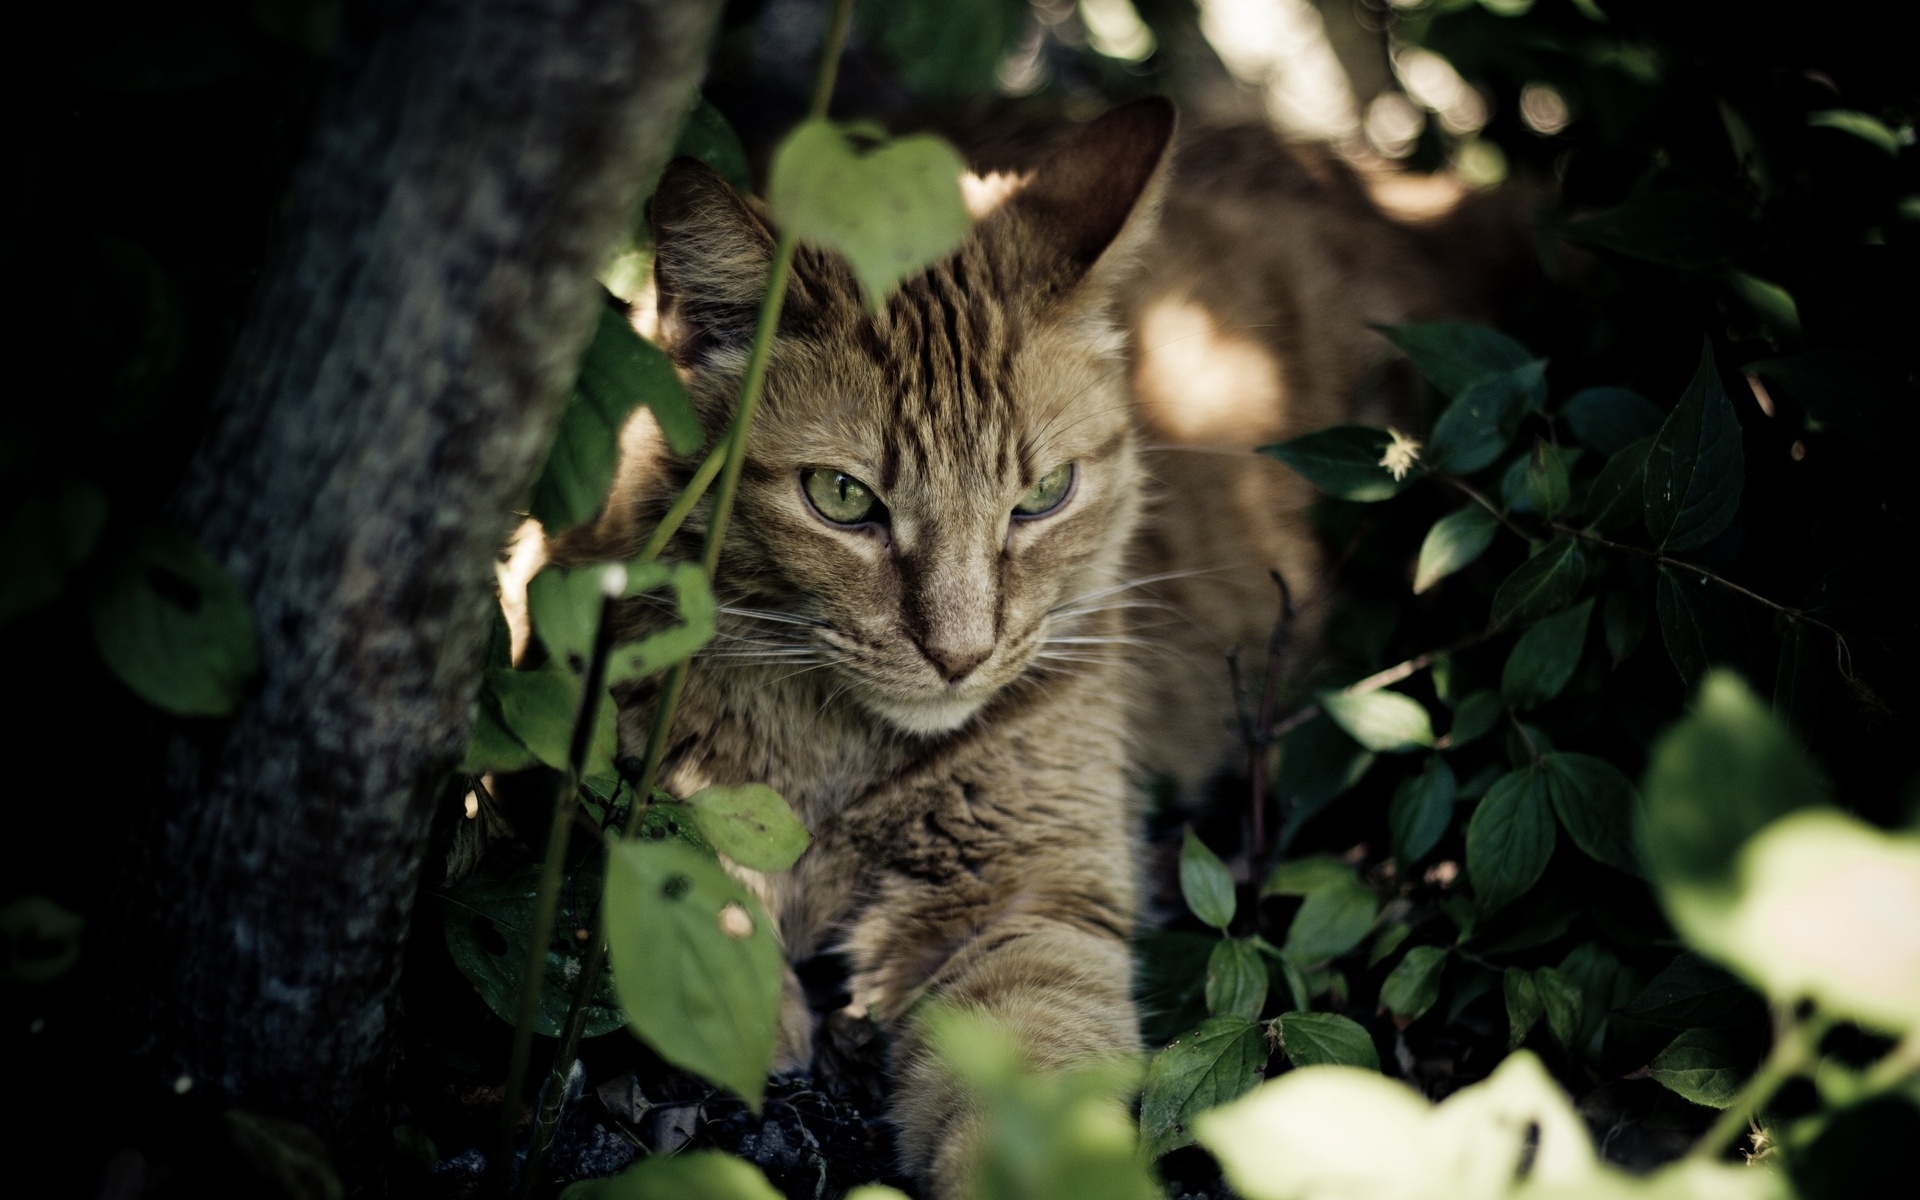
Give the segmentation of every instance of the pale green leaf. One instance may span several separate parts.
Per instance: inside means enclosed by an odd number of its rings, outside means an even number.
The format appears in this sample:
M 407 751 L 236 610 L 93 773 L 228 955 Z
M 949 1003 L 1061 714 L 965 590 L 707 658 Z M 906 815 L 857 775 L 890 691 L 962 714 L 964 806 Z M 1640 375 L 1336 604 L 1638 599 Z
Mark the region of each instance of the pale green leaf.
M 1230 875 L 1218 857 L 1188 828 L 1185 833 L 1180 861 L 1180 882 L 1183 895 L 1191 911 L 1205 923 L 1223 931 L 1231 923 L 1237 906 L 1234 884 Z
M 1727 1034 L 1714 1030 L 1696 1029 L 1683 1033 L 1660 1052 L 1648 1066 L 1646 1073 L 1666 1087 L 1690 1102 L 1714 1108 L 1726 1108 L 1737 1096 L 1751 1071 L 1751 1062 L 1736 1053 Z
M 1435 522 L 1426 535 L 1420 550 L 1413 588 L 1415 594 L 1424 593 L 1442 579 L 1465 567 L 1478 558 L 1491 543 L 1499 527 L 1498 519 L 1482 505 L 1473 503 Z
M 779 872 L 792 867 L 811 842 L 811 834 L 779 793 L 761 783 L 736 786 L 713 785 L 694 793 L 685 800 L 703 834 L 716 850 L 744 866 L 764 872 Z
M 1323 693 L 1320 699 L 1321 707 L 1345 732 L 1366 749 L 1378 752 L 1397 752 L 1432 746 L 1435 740 L 1429 715 L 1419 702 L 1402 693 L 1382 689 L 1360 693 L 1345 691 Z

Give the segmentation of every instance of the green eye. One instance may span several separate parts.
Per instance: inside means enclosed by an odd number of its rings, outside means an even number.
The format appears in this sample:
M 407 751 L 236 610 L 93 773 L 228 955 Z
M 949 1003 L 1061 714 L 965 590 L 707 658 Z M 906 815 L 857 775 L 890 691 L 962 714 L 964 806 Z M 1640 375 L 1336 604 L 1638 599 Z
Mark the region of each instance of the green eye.
M 1058 507 L 1071 489 L 1074 478 L 1074 465 L 1069 463 L 1058 466 L 1041 478 L 1014 506 L 1014 511 L 1017 516 L 1029 517 L 1042 515 Z
M 858 524 L 870 519 L 878 506 L 871 489 L 853 477 L 838 471 L 817 468 L 804 471 L 802 475 L 803 490 L 818 513 L 831 522 L 848 525 Z

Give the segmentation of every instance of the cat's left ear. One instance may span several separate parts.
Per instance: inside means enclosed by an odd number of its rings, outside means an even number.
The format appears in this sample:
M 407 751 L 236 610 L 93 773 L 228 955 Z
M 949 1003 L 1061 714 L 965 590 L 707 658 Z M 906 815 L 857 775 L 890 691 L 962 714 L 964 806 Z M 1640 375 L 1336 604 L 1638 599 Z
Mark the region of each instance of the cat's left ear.
M 1065 274 L 1054 281 L 1070 286 L 1086 281 L 1102 287 L 1120 273 L 1152 234 L 1162 199 L 1176 120 L 1174 105 L 1163 97 L 1152 97 L 1117 107 L 1072 135 L 1039 167 L 1007 205 L 1042 243 Z

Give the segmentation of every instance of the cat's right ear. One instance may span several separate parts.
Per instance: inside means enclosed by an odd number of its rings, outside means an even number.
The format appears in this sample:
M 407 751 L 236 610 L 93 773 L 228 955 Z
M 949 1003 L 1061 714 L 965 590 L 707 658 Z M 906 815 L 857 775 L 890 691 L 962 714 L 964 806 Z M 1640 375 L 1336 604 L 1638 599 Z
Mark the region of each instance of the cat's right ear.
M 1152 97 L 1117 107 L 1070 136 L 1033 174 L 1009 204 L 1065 271 L 1054 280 L 1071 286 L 1084 279 L 1101 285 L 1111 280 L 1151 237 L 1162 199 L 1176 120 L 1174 107 L 1166 98 Z
M 767 223 L 718 173 L 696 159 L 681 157 L 667 165 L 650 206 L 656 244 L 654 268 L 663 343 L 681 365 L 692 365 L 717 349 L 749 345 L 766 288 L 775 239 Z

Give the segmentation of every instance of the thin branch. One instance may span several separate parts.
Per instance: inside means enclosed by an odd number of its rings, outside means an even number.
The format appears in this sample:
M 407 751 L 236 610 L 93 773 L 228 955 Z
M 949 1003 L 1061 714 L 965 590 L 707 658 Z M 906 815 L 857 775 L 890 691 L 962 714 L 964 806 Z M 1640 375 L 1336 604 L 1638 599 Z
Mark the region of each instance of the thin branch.
M 1536 538 L 1513 520 L 1504 510 L 1466 482 L 1452 475 L 1430 469 L 1426 472 L 1429 477 L 1453 487 L 1480 505 L 1511 531 L 1531 544 Z
M 1338 691 L 1344 694 L 1365 694 L 1390 686 L 1427 668 L 1440 659 L 1486 641 L 1504 631 L 1487 629 L 1446 647 L 1426 652 L 1382 670 Z M 1321 704 L 1315 703 L 1302 708 L 1274 725 L 1269 736 L 1270 740 L 1278 740 L 1294 729 L 1321 714 Z

